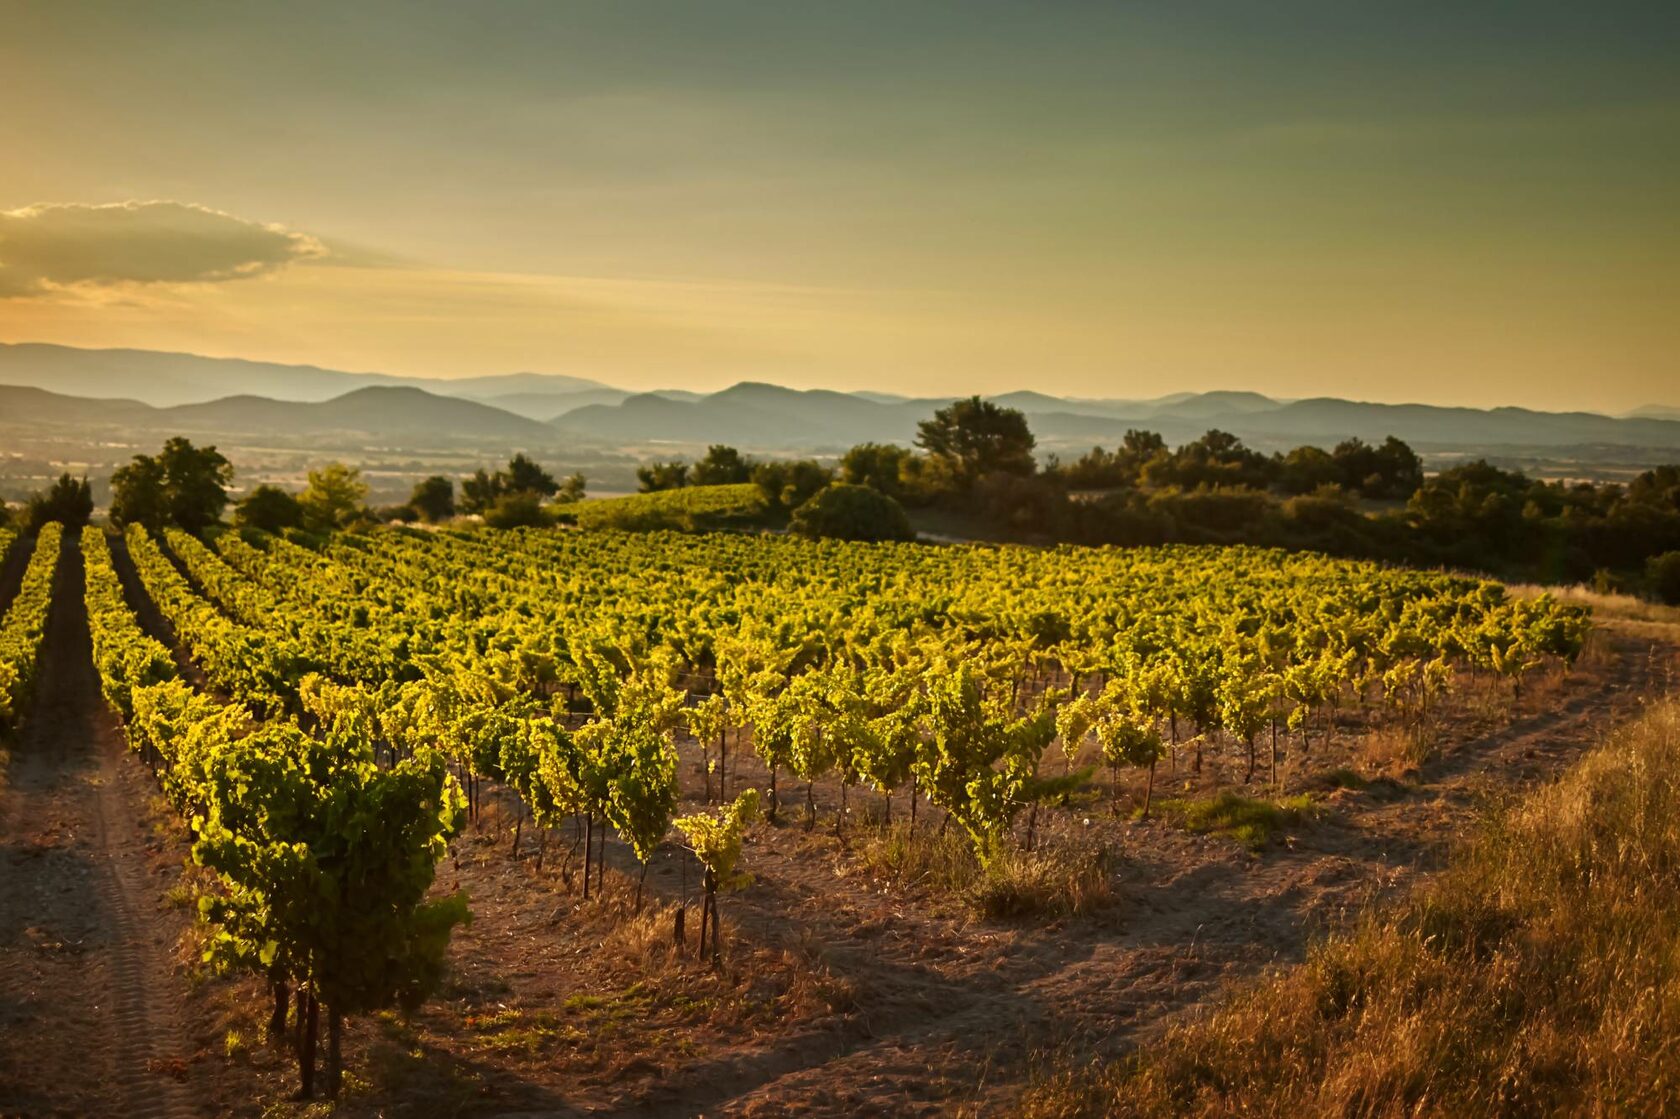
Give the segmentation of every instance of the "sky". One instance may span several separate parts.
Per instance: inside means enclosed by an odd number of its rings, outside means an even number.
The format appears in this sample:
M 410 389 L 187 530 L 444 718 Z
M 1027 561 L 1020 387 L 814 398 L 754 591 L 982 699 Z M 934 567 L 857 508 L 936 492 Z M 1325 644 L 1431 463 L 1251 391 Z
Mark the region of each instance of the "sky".
M 0 0 L 0 340 L 151 348 L 443 377 L 529 370 L 591 377 L 628 388 L 718 389 L 741 380 L 929 395 L 1026 389 L 1093 398 L 1244 388 L 1274 395 L 1613 411 L 1680 398 L 1680 5 L 1642 3 L 1090 2 L 742 2 L 178 3 Z

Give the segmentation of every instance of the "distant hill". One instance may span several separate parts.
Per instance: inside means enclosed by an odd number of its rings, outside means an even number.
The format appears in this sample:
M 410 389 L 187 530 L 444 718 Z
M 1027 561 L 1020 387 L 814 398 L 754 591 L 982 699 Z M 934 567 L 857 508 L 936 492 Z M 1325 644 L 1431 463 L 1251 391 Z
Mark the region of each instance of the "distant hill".
M 597 404 L 616 405 L 633 394 L 625 390 L 610 388 L 599 388 L 562 392 L 538 391 L 483 395 L 462 394 L 463 398 L 505 410 L 533 420 L 546 421 L 579 408 Z
M 794 390 L 766 384 L 744 383 L 688 402 L 654 394 L 637 394 L 616 405 L 594 405 L 566 413 L 553 420 L 554 427 L 577 438 L 631 444 L 654 442 L 727 443 L 750 448 L 835 449 L 870 440 L 907 442 L 914 437 L 916 424 L 946 401 L 881 402 L 856 395 L 822 390 Z
M 158 410 L 140 401 L 125 399 L 89 399 L 26 386 L 0 385 L 0 423 L 15 424 L 78 425 L 145 424 Z
M 434 394 L 475 398 L 513 393 L 574 393 L 586 390 L 613 390 L 600 382 L 571 376 L 525 373 L 446 379 L 407 377 L 176 353 L 127 349 L 92 350 L 37 343 L 0 344 L 0 384 L 40 388 L 84 397 L 133 399 L 158 407 L 204 402 L 234 395 L 253 395 L 288 401 L 326 401 L 360 387 L 420 387 Z M 543 419 L 556 414 L 563 404 L 541 411 Z
M 553 441 L 555 433 L 545 425 L 478 402 L 435 395 L 417 387 L 365 387 L 325 402 L 295 402 L 243 396 L 161 410 L 159 418 L 186 431 L 237 431 L 316 435 L 337 432 L 358 432 L 395 437 L 414 436 Z
M 1416 445 L 1437 448 L 1619 446 L 1680 450 L 1680 420 L 1611 417 L 1585 412 L 1551 413 L 1519 408 L 1478 409 L 1367 403 L 1328 398 L 1283 402 L 1252 393 L 1182 394 L 1156 401 L 1104 401 L 1066 400 L 1031 391 L 996 396 L 997 401 L 1024 411 L 1042 444 L 1067 448 L 1097 444 L 1113 446 L 1130 427 L 1158 431 L 1171 443 L 1185 442 L 1216 426 L 1266 448 L 1312 443 L 1329 446 L 1353 436 L 1375 441 L 1392 434 Z M 866 441 L 911 442 L 918 423 L 951 398 L 902 400 L 744 383 L 689 403 L 642 393 L 614 405 L 591 405 L 559 416 L 553 425 L 573 438 L 631 445 L 660 442 L 700 445 L 717 442 L 768 450 L 833 450 Z
M 28 387 L 0 386 L 0 424 L 71 426 L 89 434 L 100 428 L 116 428 L 126 433 L 140 432 L 287 437 L 344 434 L 394 441 L 417 439 L 551 445 L 558 441 L 554 430 L 546 425 L 477 402 L 440 396 L 406 386 L 362 388 L 324 402 L 280 401 L 248 394 L 226 397 L 205 403 L 156 408 L 138 401 L 79 398 Z
M 912 443 L 918 424 L 954 397 L 911 398 L 885 393 L 794 389 L 747 381 L 710 394 L 674 389 L 635 393 L 581 378 L 530 373 L 433 380 L 137 350 L 85 350 L 38 344 L 0 345 L 0 425 L 38 424 L 128 431 L 302 437 L 356 435 L 385 446 L 412 446 L 416 440 L 613 449 L 669 444 L 674 454 L 722 442 L 761 454 L 836 453 L 863 441 Z M 1351 436 L 1377 441 L 1391 433 L 1422 449 L 1457 454 L 1556 448 L 1637 448 L 1660 460 L 1680 449 L 1680 409 L 1651 405 L 1623 418 L 1584 412 L 1552 413 L 1523 408 L 1474 409 L 1319 398 L 1285 401 L 1245 391 L 1183 392 L 1148 400 L 1064 398 L 1024 389 L 991 398 L 1026 413 L 1043 450 L 1065 455 L 1096 445 L 1114 446 L 1131 427 L 1156 431 L 1175 446 L 1216 426 L 1271 451 L 1307 442 L 1328 447 Z

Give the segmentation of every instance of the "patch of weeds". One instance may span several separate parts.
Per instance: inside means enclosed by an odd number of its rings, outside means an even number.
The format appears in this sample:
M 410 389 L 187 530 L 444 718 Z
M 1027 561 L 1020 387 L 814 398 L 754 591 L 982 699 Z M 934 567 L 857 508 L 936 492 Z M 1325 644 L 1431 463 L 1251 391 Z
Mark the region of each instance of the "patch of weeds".
M 1010 847 L 992 854 L 981 866 L 979 876 L 968 892 L 971 903 L 982 915 L 994 920 L 1010 920 L 1046 916 L 1089 915 L 1113 902 L 1112 874 L 1119 860 L 1113 846 L 1100 841 L 1066 840 L 1046 843 L 1030 851 Z
M 855 855 L 867 869 L 880 877 L 902 886 L 923 886 L 960 895 L 975 883 L 980 873 L 979 863 L 968 840 L 954 829 L 942 833 L 925 825 L 913 831 L 905 820 L 890 827 L 866 834 L 853 845 Z
M 967 837 L 953 829 L 943 833 L 925 826 L 912 832 L 905 821 L 865 836 L 852 847 L 858 860 L 871 872 L 898 885 L 923 887 L 950 895 L 989 920 L 1009 920 L 1091 914 L 1113 900 L 1112 875 L 1119 863 L 1118 851 L 1106 843 L 1084 836 L 1045 840 L 1033 851 L 1007 845 L 982 861 Z
M 1331 770 L 1323 775 L 1318 782 L 1327 789 L 1348 789 L 1356 791 L 1364 791 L 1372 782 L 1350 767 L 1342 766 Z
M 1378 800 L 1389 800 L 1396 799 L 1411 792 L 1411 786 L 1387 776 L 1367 778 L 1350 767 L 1339 767 L 1322 775 L 1314 784 L 1327 790 L 1343 789 L 1364 793 Z
M 393 1010 L 381 1010 L 375 1016 L 382 1026 L 387 1037 L 394 1042 L 407 1048 L 412 1048 L 418 1044 L 418 1032 L 413 1022 Z
M 670 1003 L 670 1008 L 679 1015 L 688 1015 L 700 1017 L 708 1017 L 717 1009 L 718 1001 L 715 995 L 693 996 L 679 993 Z
M 1163 800 L 1157 803 L 1156 810 L 1164 817 L 1192 832 L 1228 836 L 1255 853 L 1263 850 L 1290 829 L 1306 825 L 1318 819 L 1322 812 L 1308 793 L 1275 800 L 1248 797 L 1226 790 L 1211 798 Z
M 587 1031 L 595 1034 L 612 1033 L 628 1023 L 645 1019 L 655 1007 L 654 991 L 648 984 L 639 981 L 620 991 L 604 995 L 578 994 L 568 997 L 562 1004 L 562 1009 L 579 1018 L 581 1024 Z
M 574 1040 L 570 1035 L 582 1036 L 575 1028 L 563 1026 L 555 1015 L 546 1011 L 526 1012 L 518 1009 L 506 1008 L 494 1014 L 468 1017 L 465 1026 L 475 1034 L 475 1048 L 498 1052 L 515 1051 L 535 1055 L 564 1040 Z

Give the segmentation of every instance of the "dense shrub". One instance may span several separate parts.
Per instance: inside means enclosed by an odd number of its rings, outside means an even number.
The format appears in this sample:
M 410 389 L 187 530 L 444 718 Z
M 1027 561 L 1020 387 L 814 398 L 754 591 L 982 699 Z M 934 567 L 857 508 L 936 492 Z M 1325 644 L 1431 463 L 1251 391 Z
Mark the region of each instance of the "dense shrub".
M 516 491 L 500 495 L 483 515 L 485 524 L 493 528 L 504 529 L 541 526 L 548 523 L 543 510 L 541 494 L 533 491 Z
M 794 510 L 790 527 L 792 531 L 807 536 L 859 541 L 909 540 L 915 535 L 904 509 L 894 499 L 867 486 L 838 483 L 825 488 Z
M 1662 602 L 1674 605 L 1680 605 L 1680 551 L 1669 551 L 1651 558 L 1647 564 L 1647 577 L 1654 595 Z

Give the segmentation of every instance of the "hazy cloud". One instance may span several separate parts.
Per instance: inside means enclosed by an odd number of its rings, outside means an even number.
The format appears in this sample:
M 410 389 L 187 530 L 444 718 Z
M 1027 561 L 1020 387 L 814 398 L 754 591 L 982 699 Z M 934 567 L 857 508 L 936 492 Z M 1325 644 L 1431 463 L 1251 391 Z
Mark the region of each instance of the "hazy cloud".
M 0 298 L 39 296 L 61 288 L 218 282 L 252 277 L 275 271 L 294 261 L 325 256 L 327 251 L 318 239 L 274 224 L 251 221 L 195 204 L 166 201 L 131 201 L 107 205 L 47 204 L 0 212 Z

